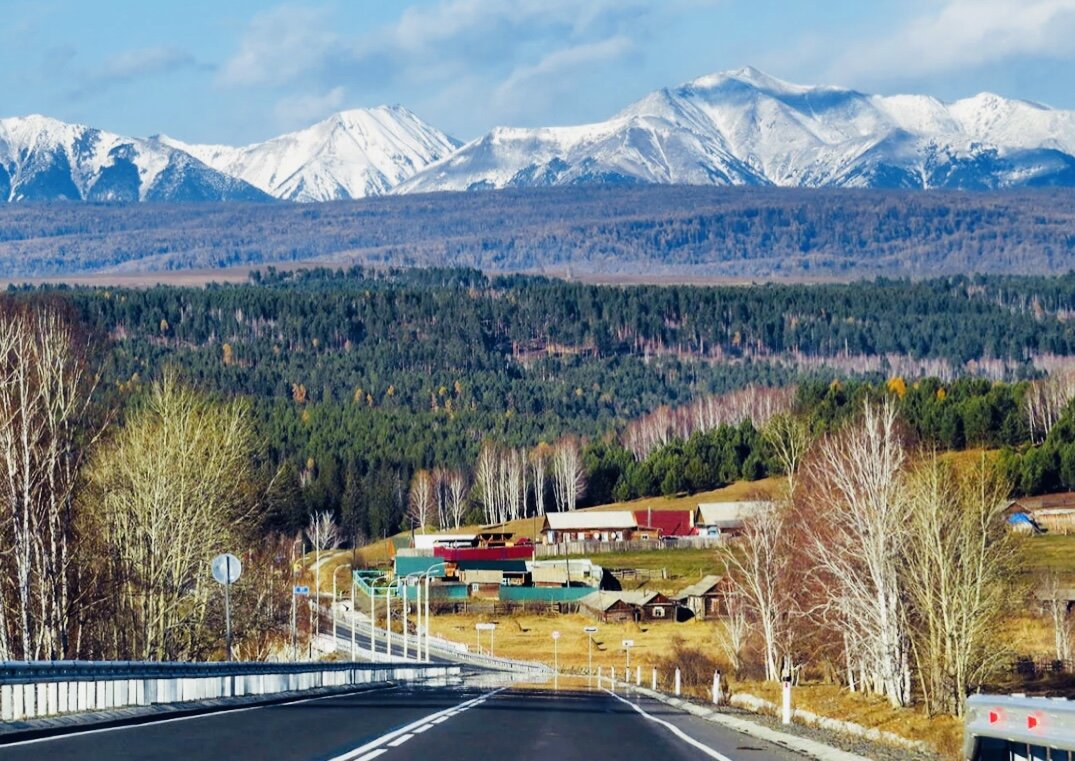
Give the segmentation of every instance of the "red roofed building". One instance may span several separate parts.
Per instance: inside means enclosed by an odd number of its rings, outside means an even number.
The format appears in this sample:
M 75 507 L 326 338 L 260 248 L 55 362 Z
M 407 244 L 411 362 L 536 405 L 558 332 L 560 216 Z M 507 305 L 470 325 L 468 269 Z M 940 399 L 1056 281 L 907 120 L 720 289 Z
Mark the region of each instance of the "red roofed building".
M 662 537 L 680 537 L 691 536 L 696 533 L 694 526 L 694 510 L 638 510 L 633 513 L 640 526 L 645 526 L 657 529 Z

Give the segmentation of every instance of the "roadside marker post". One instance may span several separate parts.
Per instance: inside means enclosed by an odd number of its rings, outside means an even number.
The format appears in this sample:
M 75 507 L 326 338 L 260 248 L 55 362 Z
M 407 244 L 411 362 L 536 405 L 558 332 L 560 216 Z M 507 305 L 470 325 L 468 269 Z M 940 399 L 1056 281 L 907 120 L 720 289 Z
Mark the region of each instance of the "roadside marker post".
M 588 684 L 592 684 L 593 676 L 592 651 L 593 641 L 593 635 L 599 630 L 594 626 L 588 626 L 584 628 L 584 630 L 588 637 Z M 600 679 L 599 681 L 598 687 L 600 687 Z
M 678 666 L 675 670 L 674 681 L 674 690 L 675 696 L 679 697 L 681 694 L 681 674 L 680 669 Z
M 714 672 L 712 691 L 712 702 L 719 705 L 721 702 L 722 693 L 721 692 L 721 679 L 722 675 L 719 669 Z
M 552 631 L 551 636 L 553 641 L 554 655 L 554 674 L 558 675 L 558 653 L 557 644 L 560 637 L 560 631 Z
M 641 686 L 641 681 L 642 677 L 641 666 L 637 664 L 636 669 L 636 686 Z
M 786 725 L 790 724 L 792 715 L 791 704 L 791 682 L 790 679 L 783 681 L 782 692 L 782 723 Z
M 651 689 L 656 692 L 657 689 L 657 670 L 655 666 L 652 670 L 652 682 Z

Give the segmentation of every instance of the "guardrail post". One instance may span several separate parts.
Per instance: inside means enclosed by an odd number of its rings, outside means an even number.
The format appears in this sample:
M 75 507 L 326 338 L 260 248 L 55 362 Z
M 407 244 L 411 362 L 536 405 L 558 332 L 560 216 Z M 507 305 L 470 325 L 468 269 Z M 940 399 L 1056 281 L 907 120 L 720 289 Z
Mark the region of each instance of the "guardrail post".
M 37 683 L 34 705 L 33 717 L 40 717 L 46 715 L 48 708 L 48 683 Z
M 14 720 L 13 711 L 13 696 L 14 690 L 12 685 L 8 684 L 0 685 L 0 720 L 7 722 Z

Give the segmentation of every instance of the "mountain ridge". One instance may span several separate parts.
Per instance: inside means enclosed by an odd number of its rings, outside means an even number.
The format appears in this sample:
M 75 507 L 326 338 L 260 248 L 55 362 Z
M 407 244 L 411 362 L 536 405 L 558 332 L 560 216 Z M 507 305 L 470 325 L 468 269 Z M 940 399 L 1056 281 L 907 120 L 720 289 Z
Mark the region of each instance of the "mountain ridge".
M 463 144 L 399 105 L 340 111 L 308 127 L 245 146 L 188 143 L 163 134 L 145 138 L 130 137 L 37 115 L 0 119 L 0 201 L 64 199 L 117 202 L 161 200 L 281 200 L 311 202 L 433 192 L 582 185 L 632 185 L 649 184 L 833 188 L 993 190 L 1045 186 L 1075 187 L 1075 112 L 985 92 L 949 103 L 925 94 L 876 95 L 838 86 L 796 84 L 748 67 L 706 75 L 648 93 L 605 120 L 577 125 L 532 128 L 500 126 Z

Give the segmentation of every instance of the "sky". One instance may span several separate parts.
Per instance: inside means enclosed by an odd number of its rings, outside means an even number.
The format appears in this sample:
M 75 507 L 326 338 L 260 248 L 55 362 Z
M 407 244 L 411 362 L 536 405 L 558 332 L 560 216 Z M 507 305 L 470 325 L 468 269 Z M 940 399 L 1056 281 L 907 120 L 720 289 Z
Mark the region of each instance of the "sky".
M 38 113 L 134 136 L 164 133 L 189 142 L 247 144 L 309 125 L 341 109 L 399 103 L 461 140 L 474 138 L 499 125 L 531 127 L 601 121 L 651 91 L 719 71 L 751 65 L 782 79 L 805 84 L 834 84 L 876 93 L 926 93 L 949 101 L 987 91 L 1075 110 L 1075 0 L 781 0 L 346 0 L 283 4 L 245 0 L 185 0 L 181 3 L 131 0 L 0 0 L 0 117 Z

